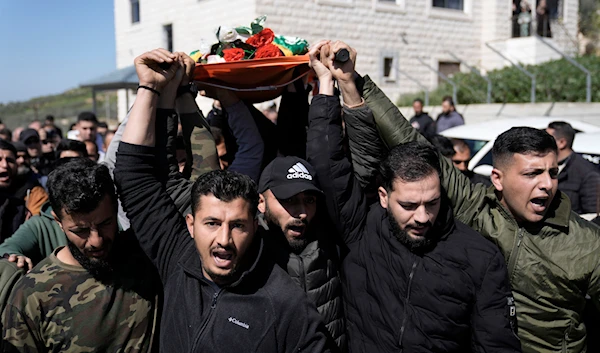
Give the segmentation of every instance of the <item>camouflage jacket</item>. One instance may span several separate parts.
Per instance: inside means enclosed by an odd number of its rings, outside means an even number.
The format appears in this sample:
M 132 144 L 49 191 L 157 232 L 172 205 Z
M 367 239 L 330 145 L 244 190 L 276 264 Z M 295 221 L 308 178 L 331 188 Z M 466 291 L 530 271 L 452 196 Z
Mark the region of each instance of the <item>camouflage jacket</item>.
M 151 352 L 157 323 L 158 293 L 160 287 L 156 285 L 154 269 L 149 269 L 150 262 L 128 253 L 128 260 L 115 267 L 114 276 L 106 284 L 96 279 L 82 267 L 65 264 L 57 258 L 58 248 L 18 282 L 15 286 L 2 317 L 3 333 L 2 352 Z

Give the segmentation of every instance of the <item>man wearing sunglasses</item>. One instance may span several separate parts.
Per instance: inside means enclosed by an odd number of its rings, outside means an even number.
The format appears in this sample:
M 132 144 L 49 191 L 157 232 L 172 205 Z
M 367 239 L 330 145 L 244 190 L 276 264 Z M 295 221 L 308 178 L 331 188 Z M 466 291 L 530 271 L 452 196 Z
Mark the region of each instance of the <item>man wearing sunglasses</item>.
M 474 184 L 481 183 L 487 186 L 491 186 L 491 180 L 484 176 L 476 173 L 468 169 L 468 165 L 471 159 L 471 151 L 468 145 L 464 140 L 458 139 L 451 139 L 452 144 L 455 152 L 451 159 L 454 165 Z

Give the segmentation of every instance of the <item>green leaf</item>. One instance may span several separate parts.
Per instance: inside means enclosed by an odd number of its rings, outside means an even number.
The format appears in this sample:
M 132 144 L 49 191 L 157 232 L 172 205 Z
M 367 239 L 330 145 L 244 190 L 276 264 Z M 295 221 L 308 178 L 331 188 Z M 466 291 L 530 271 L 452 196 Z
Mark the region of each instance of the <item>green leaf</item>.
M 263 27 L 261 25 L 254 23 L 251 24 L 252 29 L 252 33 L 253 35 L 259 33 L 263 30 Z
M 240 34 L 243 34 L 248 35 L 252 34 L 252 30 L 251 28 L 242 26 L 243 27 L 238 27 L 234 29 Z

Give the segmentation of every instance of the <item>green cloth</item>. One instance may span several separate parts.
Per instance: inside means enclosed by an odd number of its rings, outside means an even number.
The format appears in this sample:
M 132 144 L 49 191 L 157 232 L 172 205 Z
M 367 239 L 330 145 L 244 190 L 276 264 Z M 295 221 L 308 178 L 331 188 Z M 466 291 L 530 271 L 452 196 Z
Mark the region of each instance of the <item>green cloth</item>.
M 6 254 L 12 254 L 23 255 L 30 258 L 34 265 L 51 254 L 54 249 L 67 244 L 67 238 L 57 222 L 55 222 L 52 213 L 52 209 L 48 201 L 42 206 L 40 216 L 34 216 L 21 225 L 13 235 L 0 245 L 0 256 Z
M 570 200 L 563 194 L 557 195 L 544 220 L 527 227 L 520 227 L 510 213 L 502 206 L 495 193 L 494 188 L 471 184 L 469 180 L 445 158 L 439 157 L 442 170 L 442 184 L 450 199 L 457 219 L 467 224 L 496 244 L 501 250 L 508 264 L 508 271 L 516 303 L 519 335 L 524 353 L 581 352 L 586 349 L 586 328 L 583 322 L 583 313 L 586 302 L 585 295 L 589 295 L 596 306 L 600 308 L 600 228 L 571 211 Z M 389 147 L 415 140 L 426 141 L 402 115 L 397 108 L 367 76 L 363 92 L 365 101 L 372 110 L 384 143 Z

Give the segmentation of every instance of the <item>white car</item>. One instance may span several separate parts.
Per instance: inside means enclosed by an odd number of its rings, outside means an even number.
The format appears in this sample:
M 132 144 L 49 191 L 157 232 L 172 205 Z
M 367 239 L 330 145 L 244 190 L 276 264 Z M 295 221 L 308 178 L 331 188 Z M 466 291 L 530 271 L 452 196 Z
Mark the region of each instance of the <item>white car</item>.
M 497 136 L 513 127 L 526 126 L 541 129 L 545 129 L 549 123 L 556 121 L 563 121 L 569 123 L 577 132 L 573 146 L 573 150 L 581 154 L 587 159 L 600 166 L 600 126 L 598 126 L 572 119 L 557 117 L 526 117 L 524 118 L 505 118 L 483 122 L 476 124 L 468 124 L 448 129 L 440 134 L 449 138 L 463 139 L 471 148 L 472 157 L 468 167 L 471 170 L 481 175 L 490 176 L 493 164 L 491 151 L 494 143 Z

